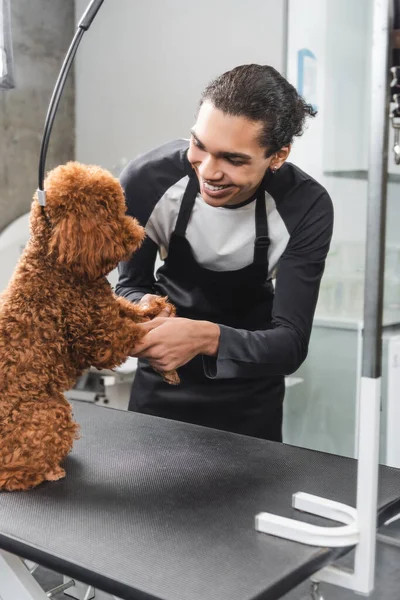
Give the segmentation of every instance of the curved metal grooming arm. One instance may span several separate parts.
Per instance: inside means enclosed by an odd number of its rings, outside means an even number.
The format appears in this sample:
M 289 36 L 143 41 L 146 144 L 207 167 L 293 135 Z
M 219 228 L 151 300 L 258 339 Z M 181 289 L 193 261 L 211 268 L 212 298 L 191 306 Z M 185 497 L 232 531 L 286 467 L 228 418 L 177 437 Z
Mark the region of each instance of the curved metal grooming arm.
M 39 203 L 42 207 L 46 205 L 46 193 L 44 189 L 44 178 L 46 157 L 51 133 L 56 113 L 69 72 L 79 45 L 83 35 L 89 28 L 104 0 L 92 0 L 81 19 L 64 61 L 53 91 L 46 117 L 40 153 L 38 177 L 38 191 L 37 191 Z

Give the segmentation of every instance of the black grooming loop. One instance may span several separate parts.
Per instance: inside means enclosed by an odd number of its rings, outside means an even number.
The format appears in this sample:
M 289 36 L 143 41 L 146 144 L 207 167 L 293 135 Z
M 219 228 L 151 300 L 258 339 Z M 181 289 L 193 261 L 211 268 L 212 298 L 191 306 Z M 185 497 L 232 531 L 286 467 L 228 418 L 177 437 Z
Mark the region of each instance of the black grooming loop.
M 64 61 L 53 92 L 46 117 L 41 147 L 40 154 L 38 177 L 38 187 L 37 194 L 39 203 L 42 207 L 43 213 L 46 202 L 46 193 L 44 189 L 44 178 L 46 157 L 51 133 L 56 113 L 58 107 L 68 74 L 72 65 L 77 49 L 85 31 L 87 31 L 96 15 L 104 0 L 92 0 L 81 19 Z

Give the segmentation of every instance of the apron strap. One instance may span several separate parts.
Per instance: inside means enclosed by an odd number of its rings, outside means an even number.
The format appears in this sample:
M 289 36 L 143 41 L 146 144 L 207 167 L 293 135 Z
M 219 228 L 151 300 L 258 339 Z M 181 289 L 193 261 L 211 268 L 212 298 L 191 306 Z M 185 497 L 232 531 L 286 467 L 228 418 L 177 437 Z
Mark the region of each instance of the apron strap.
M 255 225 L 256 237 L 254 247 L 254 264 L 268 268 L 268 251 L 270 243 L 266 210 L 264 187 L 262 183 L 257 193 L 255 213 Z M 199 189 L 199 185 L 197 176 L 194 172 L 190 177 L 182 201 L 174 231 L 175 235 L 185 237 L 186 230 Z
M 262 183 L 257 193 L 255 216 L 255 223 L 256 237 L 254 247 L 254 264 L 266 267 L 268 271 L 268 251 L 270 244 L 265 198 L 265 193 L 263 184 Z
M 198 178 L 194 172 L 190 177 L 182 200 L 180 209 L 176 223 L 174 231 L 175 234 L 181 237 L 185 237 L 186 230 L 199 189 Z

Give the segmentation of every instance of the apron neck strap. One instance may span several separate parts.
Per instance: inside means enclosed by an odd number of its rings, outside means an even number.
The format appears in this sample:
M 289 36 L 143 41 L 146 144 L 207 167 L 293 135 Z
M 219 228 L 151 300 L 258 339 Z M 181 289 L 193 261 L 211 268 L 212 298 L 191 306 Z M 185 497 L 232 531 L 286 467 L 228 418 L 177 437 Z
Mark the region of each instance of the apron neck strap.
M 259 265 L 268 266 L 268 251 L 270 242 L 266 209 L 264 185 L 262 183 L 258 190 L 257 195 L 255 213 L 255 225 L 256 237 L 254 247 L 254 264 Z M 174 232 L 177 236 L 185 237 L 186 230 L 199 189 L 199 185 L 197 176 L 194 172 L 190 177 L 183 197 Z
M 254 248 L 254 263 L 257 265 L 261 265 L 268 266 L 268 251 L 270 244 L 267 215 L 266 210 L 265 193 L 263 184 L 261 184 L 258 190 L 257 194 L 255 214 L 255 224 L 256 236 Z
M 187 225 L 189 221 L 197 195 L 199 191 L 199 185 L 197 176 L 194 172 L 190 177 L 183 197 L 174 232 L 177 235 L 184 237 L 186 232 Z

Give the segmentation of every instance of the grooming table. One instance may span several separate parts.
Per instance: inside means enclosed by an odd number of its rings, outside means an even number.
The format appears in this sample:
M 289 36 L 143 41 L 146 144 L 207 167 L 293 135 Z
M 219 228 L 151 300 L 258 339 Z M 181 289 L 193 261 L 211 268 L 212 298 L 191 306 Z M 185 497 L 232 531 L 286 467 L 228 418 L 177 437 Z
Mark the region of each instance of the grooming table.
M 349 548 L 332 549 L 306 546 L 255 531 L 255 515 L 264 511 L 301 519 L 309 523 L 332 525 L 330 521 L 295 511 L 291 506 L 291 495 L 299 490 L 354 505 L 356 489 L 356 464 L 354 460 L 158 418 L 73 402 L 75 418 L 81 424 L 82 436 L 66 461 L 67 478 L 55 483 L 46 483 L 29 492 L 0 493 L 0 548 L 67 575 L 124 599 L 197 600 L 226 600 L 277 599 L 305 579 L 346 552 Z M 400 471 L 381 466 L 378 504 L 380 524 L 400 511 Z M 0 572 L 0 597 L 4 600 L 20 600 L 5 595 Z

